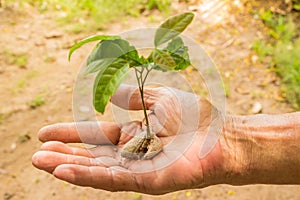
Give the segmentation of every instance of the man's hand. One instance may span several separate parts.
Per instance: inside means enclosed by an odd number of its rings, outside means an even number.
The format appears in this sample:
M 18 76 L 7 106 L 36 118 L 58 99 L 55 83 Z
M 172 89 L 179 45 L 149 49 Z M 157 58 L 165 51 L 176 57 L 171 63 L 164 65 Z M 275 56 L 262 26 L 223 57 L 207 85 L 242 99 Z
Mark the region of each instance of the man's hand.
M 103 141 L 97 135 L 105 134 L 113 141 L 118 142 L 118 136 L 123 134 L 116 124 L 108 123 L 92 123 L 84 122 L 76 125 L 83 126 L 88 130 L 98 130 L 99 126 L 103 131 L 103 133 L 97 132 L 86 132 L 87 136 L 86 141 L 91 139 L 91 143 L 98 143 L 98 146 L 90 149 L 69 146 L 65 143 L 81 142 L 82 135 L 79 136 L 75 123 L 62 124 L 58 124 L 46 127 L 41 130 L 39 134 L 40 139 L 45 142 L 41 148 L 41 150 L 34 155 L 32 159 L 34 165 L 38 168 L 51 173 L 58 178 L 77 185 L 86 186 L 113 191 L 133 191 L 151 194 L 161 194 L 182 189 L 199 187 L 210 184 L 209 180 L 204 181 L 204 173 L 210 169 L 202 169 L 201 161 L 198 156 L 199 146 L 199 140 L 202 141 L 200 133 L 187 151 L 183 154 L 175 149 L 165 149 L 158 155 L 151 160 L 144 160 L 128 161 L 124 163 L 120 163 L 120 156 L 115 146 L 106 143 L 107 141 Z M 214 152 L 215 155 L 213 160 L 221 156 L 217 148 Z M 162 140 L 164 143 L 173 138 L 165 138 Z M 208 158 L 204 162 L 211 162 Z M 107 132 L 107 131 L 117 130 L 113 132 Z M 149 171 L 145 173 L 139 173 L 139 172 Z M 184 134 L 181 139 L 184 140 Z M 173 159 L 174 163 L 170 163 Z
M 200 188 L 216 184 L 225 183 L 235 185 L 241 185 L 258 183 L 269 184 L 300 184 L 300 112 L 280 115 L 225 116 L 225 124 L 221 123 L 223 119 L 215 108 L 207 101 L 192 94 L 169 88 L 154 88 L 145 90 L 146 108 L 152 111 L 149 115 L 153 129 L 164 145 L 163 151 L 150 160 L 129 160 L 120 157 L 120 150 L 125 143 L 144 129 L 142 122 L 130 122 L 122 124 L 111 122 L 84 122 L 56 124 L 42 128 L 39 133 L 39 139 L 44 143 L 39 151 L 33 155 L 32 162 L 38 168 L 44 170 L 65 181 L 82 186 L 87 186 L 110 191 L 133 191 L 150 194 L 162 194 L 183 189 Z M 125 109 L 137 110 L 141 109 L 141 100 L 135 88 L 123 84 L 112 98 L 113 103 Z M 97 145 L 92 148 L 69 146 L 68 143 L 81 143 Z M 221 134 L 216 141 L 216 136 L 220 123 L 222 124 Z M 201 154 L 204 150 L 207 154 Z
M 223 183 L 226 175 L 231 168 L 232 158 L 222 147 L 219 141 L 205 158 L 199 158 L 200 149 L 204 148 L 208 129 L 214 120 L 220 117 L 210 103 L 193 94 L 170 88 L 154 88 L 145 90 L 145 98 L 147 109 L 153 111 L 149 115 L 151 125 L 153 130 L 161 140 L 164 145 L 163 151 L 150 160 L 125 160 L 120 157 L 120 148 L 136 134 L 142 131 L 143 127 L 142 122 L 130 122 L 123 124 L 108 122 L 84 122 L 56 124 L 42 128 L 39 133 L 39 139 L 44 143 L 39 151 L 33 155 L 32 161 L 35 166 L 52 174 L 58 178 L 77 185 L 86 186 L 113 191 L 133 191 L 151 194 L 160 194 L 185 189 L 205 187 L 212 184 Z M 134 87 L 122 85 L 111 99 L 113 103 L 125 109 L 136 110 L 141 109 L 141 101 L 138 91 Z M 93 144 L 98 146 L 89 148 L 70 146 L 66 143 L 80 143 Z

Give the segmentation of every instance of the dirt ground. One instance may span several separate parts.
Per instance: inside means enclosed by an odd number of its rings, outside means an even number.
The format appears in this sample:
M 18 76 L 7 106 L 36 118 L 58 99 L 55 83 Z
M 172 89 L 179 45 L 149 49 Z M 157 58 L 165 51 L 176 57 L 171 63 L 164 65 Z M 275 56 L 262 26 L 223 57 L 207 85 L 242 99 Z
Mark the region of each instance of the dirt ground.
M 63 28 L 58 26 L 51 13 L 41 13 L 29 6 L 21 13 L 16 6 L 0 8 L 0 100 L 0 134 L 1 138 L 0 155 L 0 198 L 7 200 L 28 199 L 141 199 L 270 199 L 300 199 L 300 186 L 255 185 L 239 187 L 224 185 L 212 186 L 204 189 L 183 191 L 160 196 L 141 195 L 136 193 L 126 192 L 113 193 L 75 186 L 56 179 L 44 172 L 35 169 L 31 163 L 31 157 L 41 144 L 38 140 L 36 134 L 41 127 L 45 125 L 60 122 L 73 121 L 72 106 L 72 91 L 74 82 L 79 69 L 86 56 L 86 52 L 90 51 L 92 45 L 87 45 L 75 53 L 71 63 L 67 61 L 68 48 L 77 40 L 87 36 L 83 34 L 76 35 L 67 33 Z M 255 18 L 249 11 L 251 5 L 240 1 L 204 1 L 192 1 L 188 3 L 174 4 L 175 11 L 194 10 L 198 15 L 185 34 L 198 42 L 205 49 L 215 62 L 222 75 L 227 91 L 227 112 L 231 114 L 250 114 L 254 112 L 271 113 L 282 113 L 294 111 L 284 100 L 279 91 L 279 82 L 274 73 L 257 61 L 257 57 L 251 49 L 251 45 L 256 38 L 262 38 L 264 30 L 260 21 Z M 156 26 L 159 22 L 153 22 L 143 15 L 138 18 L 132 18 L 121 23 L 114 23 L 103 33 L 111 33 L 118 34 L 123 31 L 139 27 Z M 111 116 L 105 115 L 100 118 L 106 120 L 111 120 Z M 192 76 L 185 71 L 184 76 Z M 158 13 L 157 15 L 158 20 L 162 18 Z

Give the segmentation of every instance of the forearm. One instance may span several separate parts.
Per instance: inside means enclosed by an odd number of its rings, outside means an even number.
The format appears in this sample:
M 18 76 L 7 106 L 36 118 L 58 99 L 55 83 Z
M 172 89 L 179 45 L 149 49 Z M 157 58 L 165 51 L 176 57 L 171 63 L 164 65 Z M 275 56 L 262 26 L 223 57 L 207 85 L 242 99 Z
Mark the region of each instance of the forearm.
M 235 185 L 260 183 L 271 184 L 300 184 L 300 112 L 296 113 L 279 115 L 264 115 L 242 116 L 229 116 L 226 121 L 224 129 L 222 142 L 224 147 L 226 147 L 229 153 L 232 157 L 231 162 L 231 171 L 229 171 L 226 181 L 227 183 Z

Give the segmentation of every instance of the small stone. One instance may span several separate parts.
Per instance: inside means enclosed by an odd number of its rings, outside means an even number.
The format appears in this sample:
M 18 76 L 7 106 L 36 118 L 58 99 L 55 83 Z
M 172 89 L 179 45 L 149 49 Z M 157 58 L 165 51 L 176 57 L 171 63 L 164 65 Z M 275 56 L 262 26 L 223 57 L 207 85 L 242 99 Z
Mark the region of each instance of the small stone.
M 199 6 L 189 6 L 188 9 L 190 11 L 198 11 L 199 10 Z
M 244 87 L 242 86 L 244 85 L 242 85 L 238 87 L 234 90 L 238 93 L 244 95 L 246 95 L 250 93 L 250 90 L 248 88 Z
M 258 60 L 259 59 L 257 55 L 253 55 L 251 58 L 252 63 L 256 63 Z
M 12 143 L 10 149 L 11 147 L 12 152 L 13 151 L 16 149 L 17 145 L 16 143 Z
M 251 108 L 252 113 L 256 114 L 261 112 L 262 111 L 262 107 L 261 103 L 257 102 L 253 104 L 252 109 Z
M 50 115 L 46 117 L 48 118 L 45 119 L 45 122 L 51 122 L 53 119 L 54 118 Z
M 58 10 L 61 10 L 62 8 L 62 6 L 58 4 L 54 7 Z
M 227 72 L 229 71 L 225 72 L 225 74 L 224 74 L 226 78 L 232 77 L 231 76 L 231 72 Z
M 10 200 L 14 195 L 15 194 L 11 194 L 6 192 L 4 195 L 4 200 Z
M 29 29 L 31 27 L 30 24 L 25 24 L 23 25 L 24 29 Z
M 78 22 L 81 24 L 86 24 L 86 22 L 83 18 L 79 18 Z
M 66 17 L 67 17 L 68 14 L 65 12 L 61 12 L 60 11 L 59 16 L 63 18 Z
M 59 38 L 63 36 L 63 33 L 55 30 L 51 31 L 50 32 L 45 34 L 45 37 L 46 39 Z
M 15 37 L 19 40 L 23 40 L 26 41 L 30 39 L 30 36 L 28 35 L 18 35 Z
M 35 41 L 35 46 L 45 46 L 45 41 L 41 39 L 39 39 Z
M 4 66 L 0 66 L 0 74 L 5 72 L 5 70 Z
M 7 171 L 1 168 L 0 169 L 0 174 L 7 174 Z

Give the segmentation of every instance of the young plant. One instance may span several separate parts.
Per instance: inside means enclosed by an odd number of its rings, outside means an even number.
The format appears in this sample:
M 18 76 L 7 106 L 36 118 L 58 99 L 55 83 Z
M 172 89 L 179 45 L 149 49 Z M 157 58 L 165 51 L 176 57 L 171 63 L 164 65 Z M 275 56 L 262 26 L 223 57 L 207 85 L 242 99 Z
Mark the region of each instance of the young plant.
M 146 130 L 129 141 L 124 146 L 121 152 L 121 156 L 131 159 L 149 159 L 153 157 L 162 150 L 162 145 L 160 139 L 151 131 L 144 100 L 144 88 L 147 77 L 152 70 L 169 71 L 178 71 L 186 68 L 191 65 L 188 52 L 188 47 L 184 45 L 183 41 L 179 35 L 192 21 L 194 14 L 189 12 L 174 16 L 162 23 L 156 31 L 154 39 L 154 49 L 147 58 L 139 55 L 135 47 L 130 45 L 129 42 L 118 36 L 110 36 L 98 35 L 87 38 L 73 45 L 70 50 L 69 55 L 69 61 L 72 53 L 83 45 L 87 43 L 100 40 L 87 59 L 87 66 L 84 74 L 97 73 L 94 83 L 93 105 L 97 111 L 103 114 L 106 106 L 110 98 L 114 93 L 130 69 L 134 70 L 142 102 L 142 106 L 145 119 L 145 124 Z M 159 47 L 166 43 L 165 47 Z

